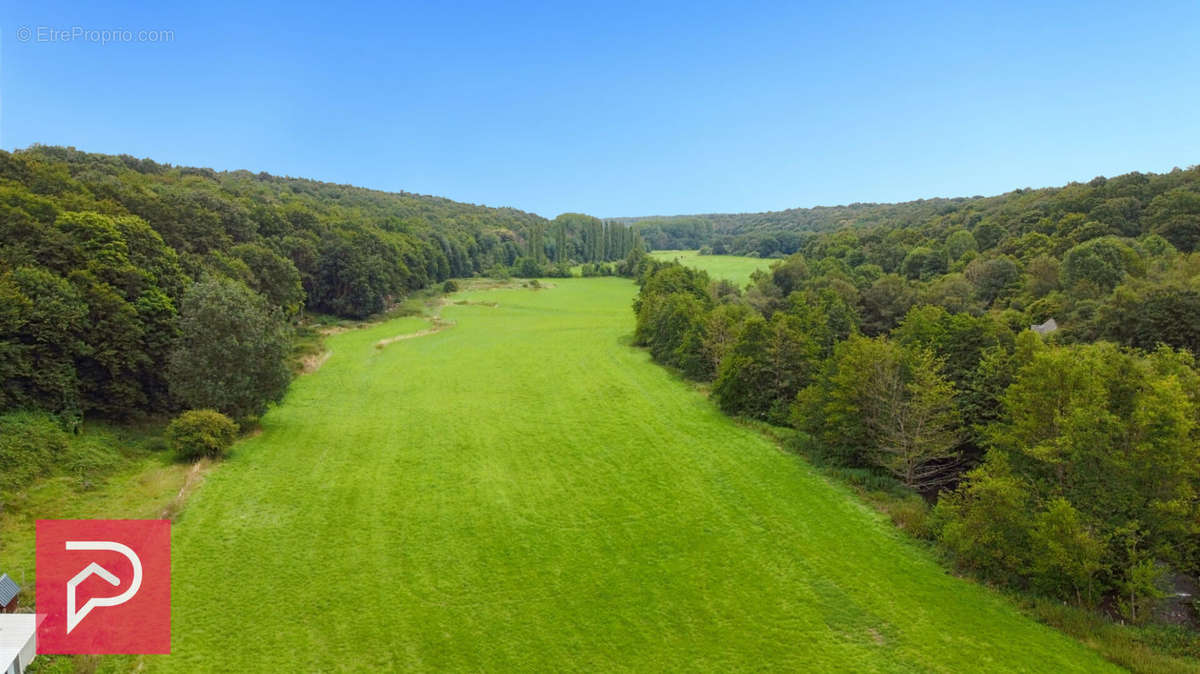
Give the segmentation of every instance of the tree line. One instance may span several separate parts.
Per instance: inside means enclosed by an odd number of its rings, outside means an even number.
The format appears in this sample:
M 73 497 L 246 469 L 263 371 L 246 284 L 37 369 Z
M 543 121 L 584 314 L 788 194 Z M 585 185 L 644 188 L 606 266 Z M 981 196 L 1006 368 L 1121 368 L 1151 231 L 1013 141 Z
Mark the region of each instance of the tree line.
M 614 221 L 609 221 L 580 213 L 564 213 L 547 223 L 535 223 L 531 228 L 527 255 L 516 260 L 510 268 L 498 267 L 491 272 L 530 278 L 543 276 L 556 277 L 568 277 L 573 275 L 572 268 L 575 264 L 583 264 L 582 275 L 587 276 L 616 274 L 615 267 L 606 263 L 622 261 L 634 249 L 645 249 L 642 239 L 630 226 Z
M 635 340 L 661 362 L 694 379 L 711 382 L 712 397 L 725 412 L 798 428 L 797 442 L 810 456 L 829 465 L 881 474 L 927 496 L 935 504 L 921 528 L 957 566 L 990 580 L 1088 607 L 1112 606 L 1130 621 L 1144 619 L 1172 573 L 1200 573 L 1200 382 L 1195 357 L 1200 347 L 1200 255 L 1194 250 L 1200 227 L 1200 172 L 1194 169 L 1157 176 L 1130 176 L 1000 198 L 981 213 L 954 208 L 917 223 L 888 223 L 808 235 L 798 250 L 741 288 L 681 265 L 644 259 L 639 264 Z M 1060 328 L 1043 335 L 1029 329 L 1053 318 Z

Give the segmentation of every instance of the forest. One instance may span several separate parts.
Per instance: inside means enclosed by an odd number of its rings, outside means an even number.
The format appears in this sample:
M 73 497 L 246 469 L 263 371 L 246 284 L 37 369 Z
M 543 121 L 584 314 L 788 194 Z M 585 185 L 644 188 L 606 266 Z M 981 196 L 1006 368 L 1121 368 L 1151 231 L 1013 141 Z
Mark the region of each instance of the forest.
M 1069 213 L 1088 218 L 1083 222 L 1067 222 L 1067 229 L 1095 220 L 1117 235 L 1128 236 L 1144 234 L 1138 227 L 1144 224 L 1182 249 L 1200 235 L 1188 230 L 1187 220 L 1170 221 L 1178 215 L 1196 214 L 1194 170 L 1177 169 L 1166 175 L 1132 173 L 1112 178 L 1098 177 L 1087 183 L 1072 183 L 1062 188 L 1020 189 L 994 197 L 933 198 L 893 204 L 856 203 L 843 206 L 803 208 L 759 213 L 659 216 L 616 219 L 637 229 L 652 250 L 708 249 L 711 253 L 783 258 L 800 250 L 809 236 L 848 229 L 892 232 L 901 229 L 913 232 L 905 237 L 894 237 L 890 244 L 899 244 L 899 249 L 887 252 L 877 247 L 876 256 L 903 254 L 918 238 L 939 239 L 928 227 L 969 228 L 984 246 L 996 244 L 996 238 L 1015 228 L 1050 235 L 1056 231 L 1058 218 Z M 887 268 L 883 258 L 874 261 Z M 883 247 L 883 242 L 863 241 Z
M 742 289 L 678 264 L 647 259 L 639 264 L 636 339 L 655 360 L 711 387 L 712 396 L 726 413 L 797 429 L 796 449 L 837 470 L 869 480 L 890 480 L 924 497 L 919 508 L 892 513 L 899 525 L 932 542 L 958 569 L 993 583 L 1140 622 L 1148 620 L 1180 576 L 1195 578 L 1200 568 L 1200 289 L 1200 167 L 1157 175 L 1136 173 L 1053 189 L 1018 191 L 996 197 L 741 216 L 642 220 L 632 222 L 650 246 L 673 245 L 690 230 L 688 245 L 784 257 Z M 813 232 L 779 230 L 818 219 Z
M 413 291 L 448 279 L 485 275 L 537 277 L 570 274 L 570 265 L 581 262 L 591 274 L 613 273 L 609 261 L 623 259 L 638 241 L 629 227 L 581 214 L 564 214 L 553 221 L 511 208 L 489 208 L 407 193 L 392 193 L 244 171 L 223 172 L 162 164 L 146 159 L 79 152 L 71 148 L 38 146 L 0 155 L 0 410 L 42 411 L 58 415 L 69 428 L 88 414 L 117 419 L 189 408 L 212 408 L 239 418 L 253 418 L 282 396 L 290 377 L 285 363 L 292 326 L 312 313 L 359 319 L 381 312 Z

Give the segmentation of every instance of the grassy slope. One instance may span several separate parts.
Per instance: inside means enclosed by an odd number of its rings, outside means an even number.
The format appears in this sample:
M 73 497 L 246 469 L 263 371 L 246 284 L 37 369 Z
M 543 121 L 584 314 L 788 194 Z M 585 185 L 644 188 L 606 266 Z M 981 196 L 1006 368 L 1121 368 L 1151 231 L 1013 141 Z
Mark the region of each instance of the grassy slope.
M 89 487 L 82 486 L 80 476 L 62 475 L 37 480 L 26 490 L 0 498 L 0 571 L 6 572 L 27 590 L 30 604 L 35 577 L 35 525 L 38 518 L 68 519 L 73 518 L 158 518 L 173 507 L 178 494 L 187 481 L 193 466 L 175 462 L 172 453 L 147 449 L 147 440 L 158 435 L 159 427 L 148 429 L 129 427 L 124 429 L 90 421 L 83 435 L 70 438 L 73 443 L 91 443 L 111 450 L 115 466 L 110 474 L 88 474 Z
M 1108 665 L 1079 643 L 1033 622 L 981 587 L 952 577 L 881 518 L 761 436 L 724 418 L 706 399 L 628 346 L 634 285 L 624 279 L 558 279 L 553 290 L 496 290 L 467 296 L 500 305 L 450 305 L 442 313 L 458 325 L 436 334 L 374 348 L 377 340 L 424 327 L 419 319 L 402 319 L 329 338 L 333 354 L 320 371 L 296 381 L 284 405 L 265 416 L 263 434 L 239 444 L 231 461 L 212 474 L 177 524 L 174 543 L 174 655 L 145 658 L 150 670 L 487 669 L 832 669 L 861 671 L 1104 670 Z
M 767 270 L 776 260 L 741 256 L 721 255 L 699 255 L 697 251 L 668 250 L 649 253 L 652 257 L 663 260 L 676 260 L 685 265 L 706 271 L 713 279 L 728 279 L 742 288 L 748 283 L 752 272 L 757 269 Z

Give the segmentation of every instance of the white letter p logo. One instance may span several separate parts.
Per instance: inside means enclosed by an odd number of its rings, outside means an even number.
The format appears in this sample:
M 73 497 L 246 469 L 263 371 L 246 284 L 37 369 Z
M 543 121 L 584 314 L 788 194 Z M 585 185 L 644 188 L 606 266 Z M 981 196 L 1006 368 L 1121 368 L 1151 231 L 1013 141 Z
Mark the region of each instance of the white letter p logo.
M 140 588 L 143 572 L 139 557 L 133 550 L 122 544 L 109 541 L 65 541 L 65 547 L 67 551 L 86 550 L 109 551 L 120 553 L 131 562 L 133 569 L 133 578 L 129 587 L 122 593 L 114 597 L 92 598 L 88 599 L 80 610 L 76 612 L 76 594 L 77 586 L 92 575 L 97 575 L 114 587 L 120 584 L 119 578 L 105 568 L 94 562 L 90 564 L 67 582 L 67 631 L 68 635 L 95 607 L 111 607 L 124 604 L 134 597 Z

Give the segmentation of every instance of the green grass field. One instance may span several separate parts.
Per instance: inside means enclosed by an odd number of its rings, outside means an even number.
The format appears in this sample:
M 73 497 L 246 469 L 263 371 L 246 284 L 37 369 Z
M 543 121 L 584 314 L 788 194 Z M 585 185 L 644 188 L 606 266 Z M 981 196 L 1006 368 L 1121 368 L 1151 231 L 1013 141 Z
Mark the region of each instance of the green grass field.
M 609 670 L 1103 671 L 1110 666 L 1082 644 L 1024 617 L 991 591 L 951 576 L 874 512 L 754 431 L 735 425 L 691 386 L 673 377 L 629 345 L 634 287 L 627 279 L 555 279 L 551 290 L 506 289 L 460 293 L 441 313 L 454 327 L 376 348 L 378 341 L 429 327 L 421 318 L 406 318 L 330 337 L 331 356 L 319 371 L 296 380 L 283 404 L 264 417 L 262 434 L 244 441 L 189 502 L 173 532 L 173 655 L 137 659 L 150 671 L 484 670 L 515 671 Z
M 713 279 L 725 279 L 733 282 L 743 288 L 749 281 L 751 273 L 758 269 L 766 270 L 778 260 L 739 256 L 723 255 L 699 255 L 697 251 L 674 250 L 652 251 L 651 257 L 662 260 L 677 260 L 684 265 L 706 271 Z

